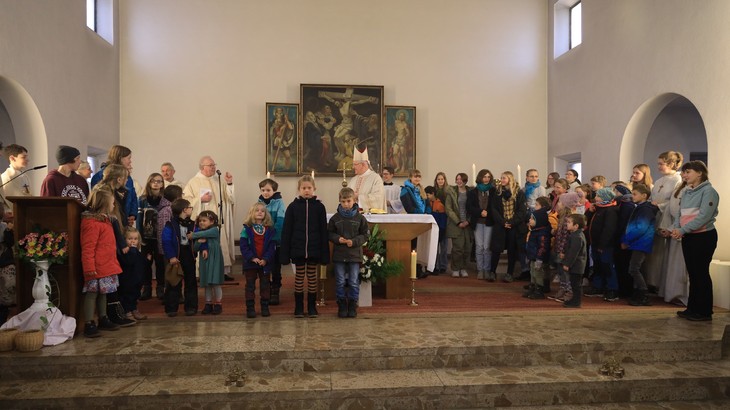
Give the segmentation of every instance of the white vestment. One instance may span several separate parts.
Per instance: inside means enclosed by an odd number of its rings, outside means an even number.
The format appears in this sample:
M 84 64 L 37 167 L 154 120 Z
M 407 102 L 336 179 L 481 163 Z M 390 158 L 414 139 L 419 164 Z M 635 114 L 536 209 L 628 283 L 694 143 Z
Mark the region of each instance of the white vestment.
M 233 232 L 234 196 L 234 188 L 233 184 L 229 185 L 222 178 L 221 183 L 223 187 L 223 207 L 222 216 L 218 208 L 219 200 L 220 196 L 218 176 L 206 177 L 202 173 L 198 172 L 187 184 L 183 190 L 183 198 L 189 201 L 193 209 L 191 218 L 194 220 L 201 211 L 208 210 L 215 212 L 219 218 L 219 222 L 223 221 L 221 227 L 221 246 L 223 255 L 224 265 L 229 271 L 234 261 L 235 255 L 233 250 L 234 242 Z M 201 202 L 201 197 L 207 192 L 211 192 L 212 198 L 208 203 Z
M 369 168 L 366 172 L 361 175 L 355 175 L 350 182 L 349 187 L 353 189 L 358 198 L 357 201 L 360 208 L 367 211 L 373 208 L 384 210 L 386 209 L 385 194 L 382 178 L 376 173 Z
M 6 183 L 23 171 L 21 170 L 16 170 L 10 165 L 1 176 L 2 184 L 7 184 L 2 187 L 2 195 L 5 202 L 5 212 L 13 212 L 13 203 L 7 200 L 7 197 L 12 196 L 32 196 L 29 177 L 25 174 L 13 180 L 11 183 Z

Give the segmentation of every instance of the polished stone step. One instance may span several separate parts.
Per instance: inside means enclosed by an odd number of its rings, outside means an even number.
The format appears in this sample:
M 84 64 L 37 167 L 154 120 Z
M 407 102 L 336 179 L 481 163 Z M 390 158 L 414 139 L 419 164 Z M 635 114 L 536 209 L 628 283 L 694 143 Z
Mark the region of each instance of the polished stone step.
M 436 409 L 624 403 L 652 403 L 668 401 L 714 401 L 721 404 L 730 398 L 730 360 L 625 364 L 625 378 L 618 379 L 598 374 L 599 365 L 588 364 L 516 367 L 483 367 L 467 369 L 450 368 L 376 371 L 250 373 L 243 388 L 224 386 L 225 375 L 74 378 L 52 380 L 21 380 L 0 382 L 0 408 L 36 408 L 41 407 L 130 409 L 188 407 L 192 408 L 301 409 L 352 408 L 414 409 L 431 408 Z
M 661 314 L 608 315 L 589 317 L 554 315 L 536 315 L 476 316 L 456 319 L 444 318 L 379 318 L 351 320 L 320 318 L 316 320 L 283 319 L 257 322 L 193 322 L 149 321 L 139 326 L 105 334 L 99 339 L 77 338 L 60 346 L 47 347 L 36 353 L 0 353 L 4 376 L 13 379 L 103 377 L 110 374 L 121 376 L 212 375 L 239 366 L 250 372 L 322 372 L 518 366 L 598 364 L 612 357 L 625 364 L 707 360 L 720 360 L 723 356 L 723 343 L 728 314 L 720 316 L 713 323 L 696 323 Z

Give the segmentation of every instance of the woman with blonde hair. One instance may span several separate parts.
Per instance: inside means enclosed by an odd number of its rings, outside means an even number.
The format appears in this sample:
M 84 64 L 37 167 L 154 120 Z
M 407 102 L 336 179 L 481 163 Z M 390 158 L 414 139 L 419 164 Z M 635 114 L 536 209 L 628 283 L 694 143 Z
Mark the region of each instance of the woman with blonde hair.
M 138 197 L 134 186 L 134 182 L 131 177 L 132 161 L 131 157 L 132 151 L 127 147 L 120 145 L 115 145 L 110 148 L 107 159 L 100 169 L 91 179 L 91 187 L 93 187 L 102 180 L 105 168 L 111 165 L 119 165 L 125 168 L 128 172 L 124 186 L 130 192 L 124 204 L 124 212 L 127 216 L 127 220 L 119 222 L 125 225 L 134 226 L 138 211 Z
M 633 167 L 632 174 L 630 180 L 631 184 L 634 185 L 642 184 L 647 186 L 649 189 L 653 189 L 653 180 L 651 176 L 651 172 L 650 168 L 647 164 L 638 164 Z
M 492 215 L 494 222 L 491 241 L 491 249 L 492 253 L 491 270 L 487 277 L 487 281 L 494 281 L 496 277 L 496 269 L 501 253 L 506 249 L 508 256 L 508 267 L 507 272 L 503 278 L 503 282 L 512 282 L 515 264 L 520 253 L 519 246 L 525 246 L 527 230 L 527 214 L 526 199 L 524 193 L 515 181 L 514 176 L 511 171 L 504 171 L 495 190 L 495 196 L 492 202 Z

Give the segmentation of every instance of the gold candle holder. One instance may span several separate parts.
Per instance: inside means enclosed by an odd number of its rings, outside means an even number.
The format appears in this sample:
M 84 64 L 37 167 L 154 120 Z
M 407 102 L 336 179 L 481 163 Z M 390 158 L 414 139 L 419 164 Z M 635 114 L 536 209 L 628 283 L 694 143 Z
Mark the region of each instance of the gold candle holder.
M 320 270 L 319 281 L 321 286 L 320 287 L 320 300 L 315 304 L 318 306 L 326 306 L 325 297 L 325 286 L 326 272 L 327 266 L 325 265 L 320 265 Z
M 411 292 L 412 295 L 411 300 L 409 304 L 409 306 L 416 306 L 420 305 L 416 302 L 415 297 L 415 285 L 416 279 L 411 279 L 412 283 L 412 287 Z

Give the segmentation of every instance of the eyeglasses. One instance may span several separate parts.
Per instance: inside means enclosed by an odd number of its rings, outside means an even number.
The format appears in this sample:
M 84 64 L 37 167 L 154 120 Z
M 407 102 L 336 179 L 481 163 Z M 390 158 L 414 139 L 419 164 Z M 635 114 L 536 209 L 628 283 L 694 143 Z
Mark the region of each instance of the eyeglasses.
M 206 167 L 216 167 L 217 164 L 213 163 L 214 164 L 204 164 L 201 166 Z

